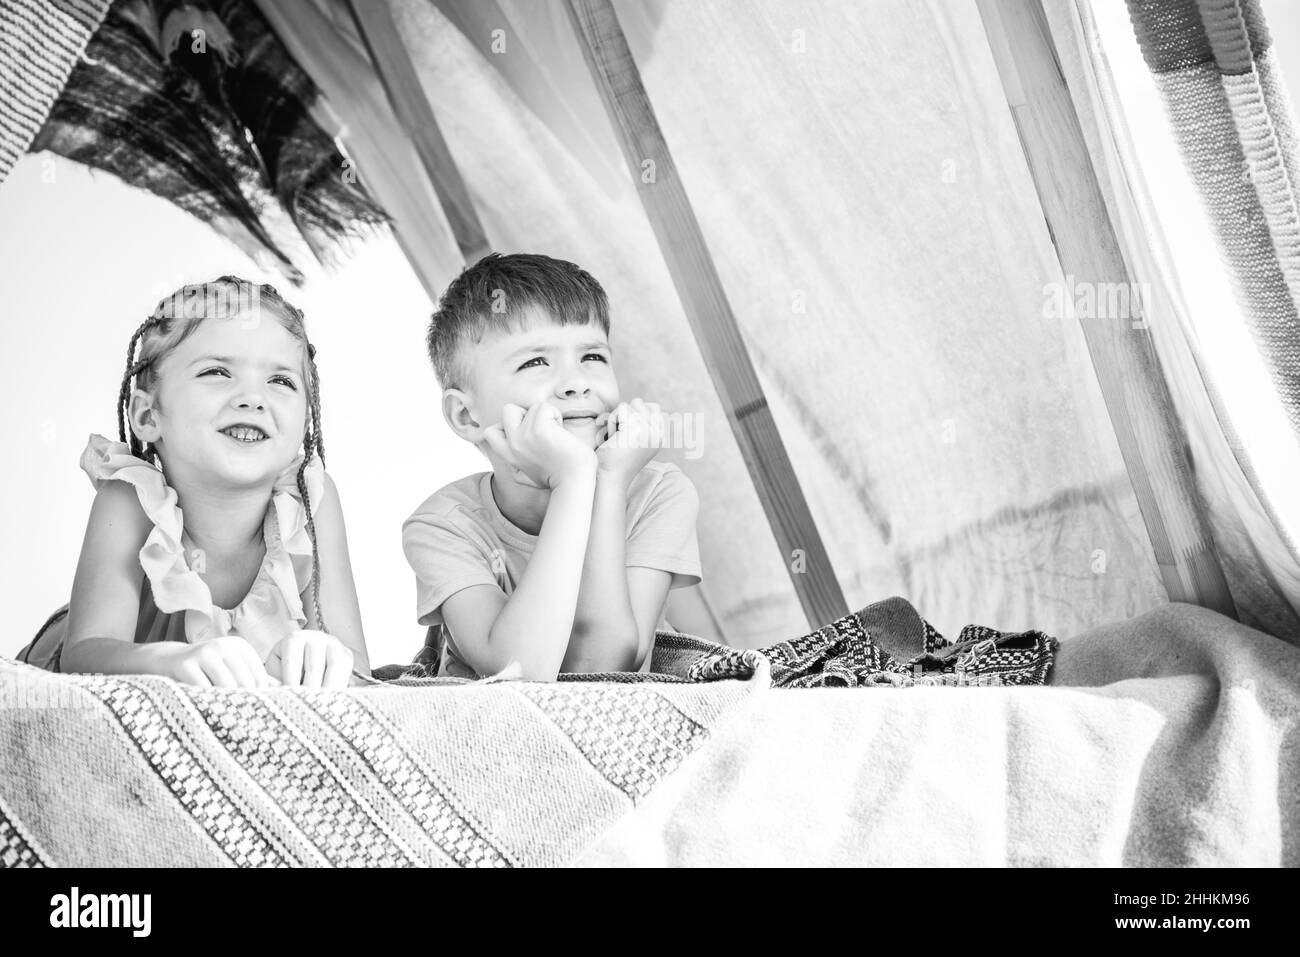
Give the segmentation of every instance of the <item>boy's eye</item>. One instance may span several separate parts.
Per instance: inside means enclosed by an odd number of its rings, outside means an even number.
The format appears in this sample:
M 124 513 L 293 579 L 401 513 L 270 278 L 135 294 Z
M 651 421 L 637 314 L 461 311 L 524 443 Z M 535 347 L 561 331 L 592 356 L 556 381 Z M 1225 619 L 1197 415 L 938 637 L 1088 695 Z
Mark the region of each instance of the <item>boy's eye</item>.
M 608 363 L 608 359 L 601 353 L 588 353 L 583 356 L 584 362 L 588 359 L 594 358 L 602 362 Z M 519 367 L 520 371 L 529 367 L 536 362 L 544 362 L 545 358 L 540 356 L 529 360 Z
M 213 367 L 204 370 L 198 375 L 203 376 L 207 376 L 213 374 L 218 374 L 229 377 L 229 371 L 223 367 Z

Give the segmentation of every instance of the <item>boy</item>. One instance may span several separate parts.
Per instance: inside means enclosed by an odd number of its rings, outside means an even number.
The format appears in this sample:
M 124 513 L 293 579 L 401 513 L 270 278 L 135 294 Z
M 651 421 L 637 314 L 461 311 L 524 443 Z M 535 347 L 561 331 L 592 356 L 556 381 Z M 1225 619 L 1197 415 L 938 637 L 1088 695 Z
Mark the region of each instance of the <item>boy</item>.
M 427 347 L 443 392 L 442 413 L 455 433 L 479 447 L 493 467 L 452 483 L 427 499 L 403 525 L 403 550 L 417 577 L 419 623 L 430 626 L 428 652 L 438 655 L 439 673 L 465 677 L 495 674 L 516 662 L 525 680 L 554 680 L 559 672 L 637 671 L 647 662 L 670 588 L 692 586 L 701 580 L 695 528 L 699 496 L 680 467 L 653 460 L 664 432 L 659 406 L 637 399 L 621 403 L 610 344 L 607 298 L 595 279 L 572 263 L 532 254 L 489 255 L 463 271 L 446 290 L 430 323 Z

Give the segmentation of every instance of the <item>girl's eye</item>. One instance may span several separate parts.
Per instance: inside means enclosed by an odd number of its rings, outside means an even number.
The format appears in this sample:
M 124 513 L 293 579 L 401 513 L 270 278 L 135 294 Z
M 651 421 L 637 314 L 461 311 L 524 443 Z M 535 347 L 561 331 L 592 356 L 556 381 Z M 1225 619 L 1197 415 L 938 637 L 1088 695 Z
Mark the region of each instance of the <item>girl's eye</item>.
M 274 376 L 271 381 L 285 386 L 297 392 L 297 387 L 293 380 L 286 376 L 279 375 L 281 376 Z
M 530 367 L 535 362 L 541 361 L 545 361 L 543 357 L 539 356 L 529 360 L 519 367 L 519 371 Z
M 602 362 L 608 362 L 608 360 L 603 354 L 597 353 L 590 353 L 583 357 L 585 358 L 589 358 L 593 357 L 598 359 Z
M 214 367 L 204 370 L 198 375 L 203 376 L 207 376 L 214 373 L 229 377 L 229 372 L 223 367 Z

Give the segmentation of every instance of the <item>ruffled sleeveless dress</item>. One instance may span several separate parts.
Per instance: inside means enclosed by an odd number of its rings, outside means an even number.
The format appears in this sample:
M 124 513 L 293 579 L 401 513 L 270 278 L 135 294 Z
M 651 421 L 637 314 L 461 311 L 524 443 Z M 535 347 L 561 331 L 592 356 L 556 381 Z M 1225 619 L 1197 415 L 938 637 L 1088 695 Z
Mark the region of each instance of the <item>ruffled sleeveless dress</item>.
M 80 464 L 97 490 L 107 481 L 123 481 L 133 486 L 141 507 L 154 526 L 138 556 L 144 575 L 134 642 L 179 641 L 193 643 L 234 633 L 250 642 L 264 661 L 277 641 L 308 625 L 300 596 L 311 580 L 312 547 L 306 526 L 306 514 L 296 482 L 301 456 L 277 477 L 263 525 L 266 554 L 246 597 L 233 610 L 215 606 L 209 588 L 189 562 L 199 556 L 184 534 L 184 521 L 178 498 L 158 467 L 129 453 L 128 445 L 91 434 Z M 17 655 L 18 660 L 58 672 L 67 623 L 67 605 L 52 614 L 33 641 Z M 314 515 L 324 493 L 324 469 L 318 457 L 303 472 Z

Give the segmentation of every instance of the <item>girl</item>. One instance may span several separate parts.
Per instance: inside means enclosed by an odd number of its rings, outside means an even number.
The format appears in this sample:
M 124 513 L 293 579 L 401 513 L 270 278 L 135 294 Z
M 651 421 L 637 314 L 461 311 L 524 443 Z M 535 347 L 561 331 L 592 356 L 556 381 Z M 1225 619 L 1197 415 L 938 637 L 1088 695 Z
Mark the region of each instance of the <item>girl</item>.
M 369 669 L 338 495 L 324 469 L 318 375 L 301 314 L 271 287 L 230 276 L 183 288 L 165 299 L 132 336 L 118 400 L 118 443 L 92 434 L 80 464 L 97 488 L 69 603 L 51 618 L 18 659 L 55 671 L 158 674 L 194 684 L 224 687 L 263 687 L 279 682 L 307 687 L 344 687 L 353 673 L 368 677 Z

